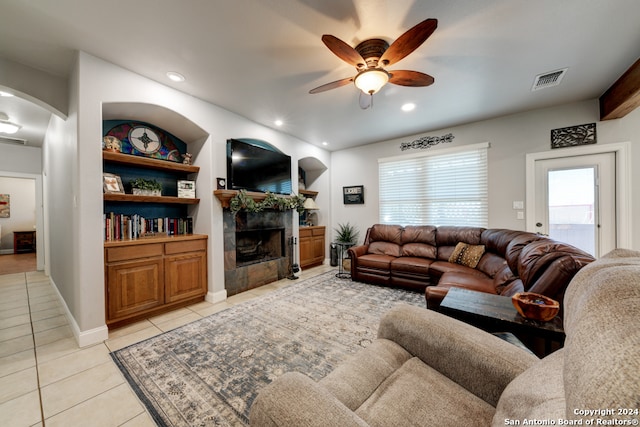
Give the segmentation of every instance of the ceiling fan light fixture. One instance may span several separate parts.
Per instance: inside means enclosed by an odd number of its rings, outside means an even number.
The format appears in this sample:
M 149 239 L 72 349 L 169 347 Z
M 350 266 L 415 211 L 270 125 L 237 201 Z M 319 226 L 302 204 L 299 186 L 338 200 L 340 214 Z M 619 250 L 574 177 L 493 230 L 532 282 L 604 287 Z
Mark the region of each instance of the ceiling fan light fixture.
M 369 69 L 359 73 L 355 78 L 354 81 L 355 86 L 365 94 L 372 95 L 378 92 L 389 80 L 390 74 L 382 69 Z

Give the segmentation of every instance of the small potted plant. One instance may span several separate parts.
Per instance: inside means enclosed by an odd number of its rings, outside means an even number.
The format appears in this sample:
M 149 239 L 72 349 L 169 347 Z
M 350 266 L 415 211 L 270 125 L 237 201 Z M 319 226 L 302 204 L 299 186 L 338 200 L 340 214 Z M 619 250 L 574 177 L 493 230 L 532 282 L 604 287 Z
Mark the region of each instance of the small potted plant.
M 342 249 L 345 253 L 347 248 L 356 244 L 359 236 L 359 232 L 357 228 L 353 225 L 348 222 L 346 224 L 342 224 L 338 223 L 338 227 L 333 229 L 337 233 L 335 241 L 343 244 Z M 344 271 L 351 271 L 351 258 L 344 258 L 344 252 L 343 255 L 343 259 L 341 260 Z
M 162 187 L 160 183 L 154 179 L 149 179 L 137 178 L 131 182 L 132 191 L 134 195 L 154 196 L 161 196 Z
M 359 232 L 355 226 L 348 222 L 345 224 L 341 224 L 339 223 L 337 228 L 334 228 L 334 231 L 337 233 L 335 241 L 342 243 L 349 243 L 353 244 L 357 243 L 357 240 L 359 236 Z

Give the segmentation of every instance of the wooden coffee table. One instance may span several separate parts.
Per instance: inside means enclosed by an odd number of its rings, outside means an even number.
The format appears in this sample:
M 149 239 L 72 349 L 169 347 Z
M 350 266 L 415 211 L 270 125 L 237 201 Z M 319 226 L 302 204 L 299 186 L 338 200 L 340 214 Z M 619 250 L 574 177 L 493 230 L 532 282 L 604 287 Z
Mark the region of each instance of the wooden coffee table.
M 527 337 L 540 338 L 544 340 L 544 352 L 543 356 L 551 353 L 553 342 L 563 345 L 565 337 L 561 318 L 557 316 L 549 322 L 540 322 L 523 318 L 517 311 L 513 305 L 510 297 L 497 295 L 457 288 L 451 288 L 441 303 L 439 311 L 449 316 L 465 322 L 489 332 L 510 332 L 522 339 Z

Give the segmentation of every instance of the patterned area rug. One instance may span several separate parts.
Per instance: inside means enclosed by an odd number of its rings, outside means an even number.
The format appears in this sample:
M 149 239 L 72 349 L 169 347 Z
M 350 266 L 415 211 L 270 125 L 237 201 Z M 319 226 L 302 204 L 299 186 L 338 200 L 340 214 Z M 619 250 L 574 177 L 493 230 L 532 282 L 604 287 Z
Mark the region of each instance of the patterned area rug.
M 363 284 L 335 277 L 334 273 L 328 272 L 304 281 L 295 282 L 264 297 L 238 305 L 166 333 L 112 353 L 112 357 L 158 424 L 162 426 L 247 426 L 249 409 L 259 390 L 287 371 L 299 371 L 316 380 L 325 376 L 342 361 L 375 339 L 381 315 L 398 303 L 407 303 L 425 307 L 425 301 L 422 293 Z

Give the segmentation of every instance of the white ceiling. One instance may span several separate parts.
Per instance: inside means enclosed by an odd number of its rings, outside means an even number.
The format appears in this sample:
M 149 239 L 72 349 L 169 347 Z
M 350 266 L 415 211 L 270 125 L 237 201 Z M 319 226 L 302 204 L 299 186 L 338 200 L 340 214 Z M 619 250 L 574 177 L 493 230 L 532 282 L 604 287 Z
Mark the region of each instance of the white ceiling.
M 81 50 L 205 100 L 272 128 L 276 119 L 284 120 L 283 131 L 315 145 L 327 141 L 329 151 L 418 133 L 522 111 L 599 97 L 640 55 L 640 1 L 634 0 L 319 0 L 55 0 L 0 0 L 0 57 L 65 77 L 71 69 L 75 50 Z M 434 85 L 420 89 L 388 85 L 375 95 L 373 109 L 360 110 L 357 89 L 351 85 L 311 96 L 307 91 L 319 85 L 355 75 L 355 70 L 331 53 L 321 41 L 322 34 L 331 34 L 352 45 L 374 36 L 391 42 L 411 27 L 428 17 L 438 19 L 438 30 L 412 54 L 390 68 L 422 71 L 435 77 Z M 531 92 L 535 75 L 569 67 L 560 86 Z M 188 79 L 181 84 L 168 81 L 166 71 L 178 71 Z M 32 145 L 41 144 L 42 136 L 20 134 Z M 403 113 L 399 107 L 408 101 L 417 104 L 415 111 Z M 1 99 L 0 110 L 15 117 L 6 99 Z M 26 132 L 31 118 L 22 113 L 18 114 Z M 43 124 L 42 116 L 35 114 L 39 127 Z

